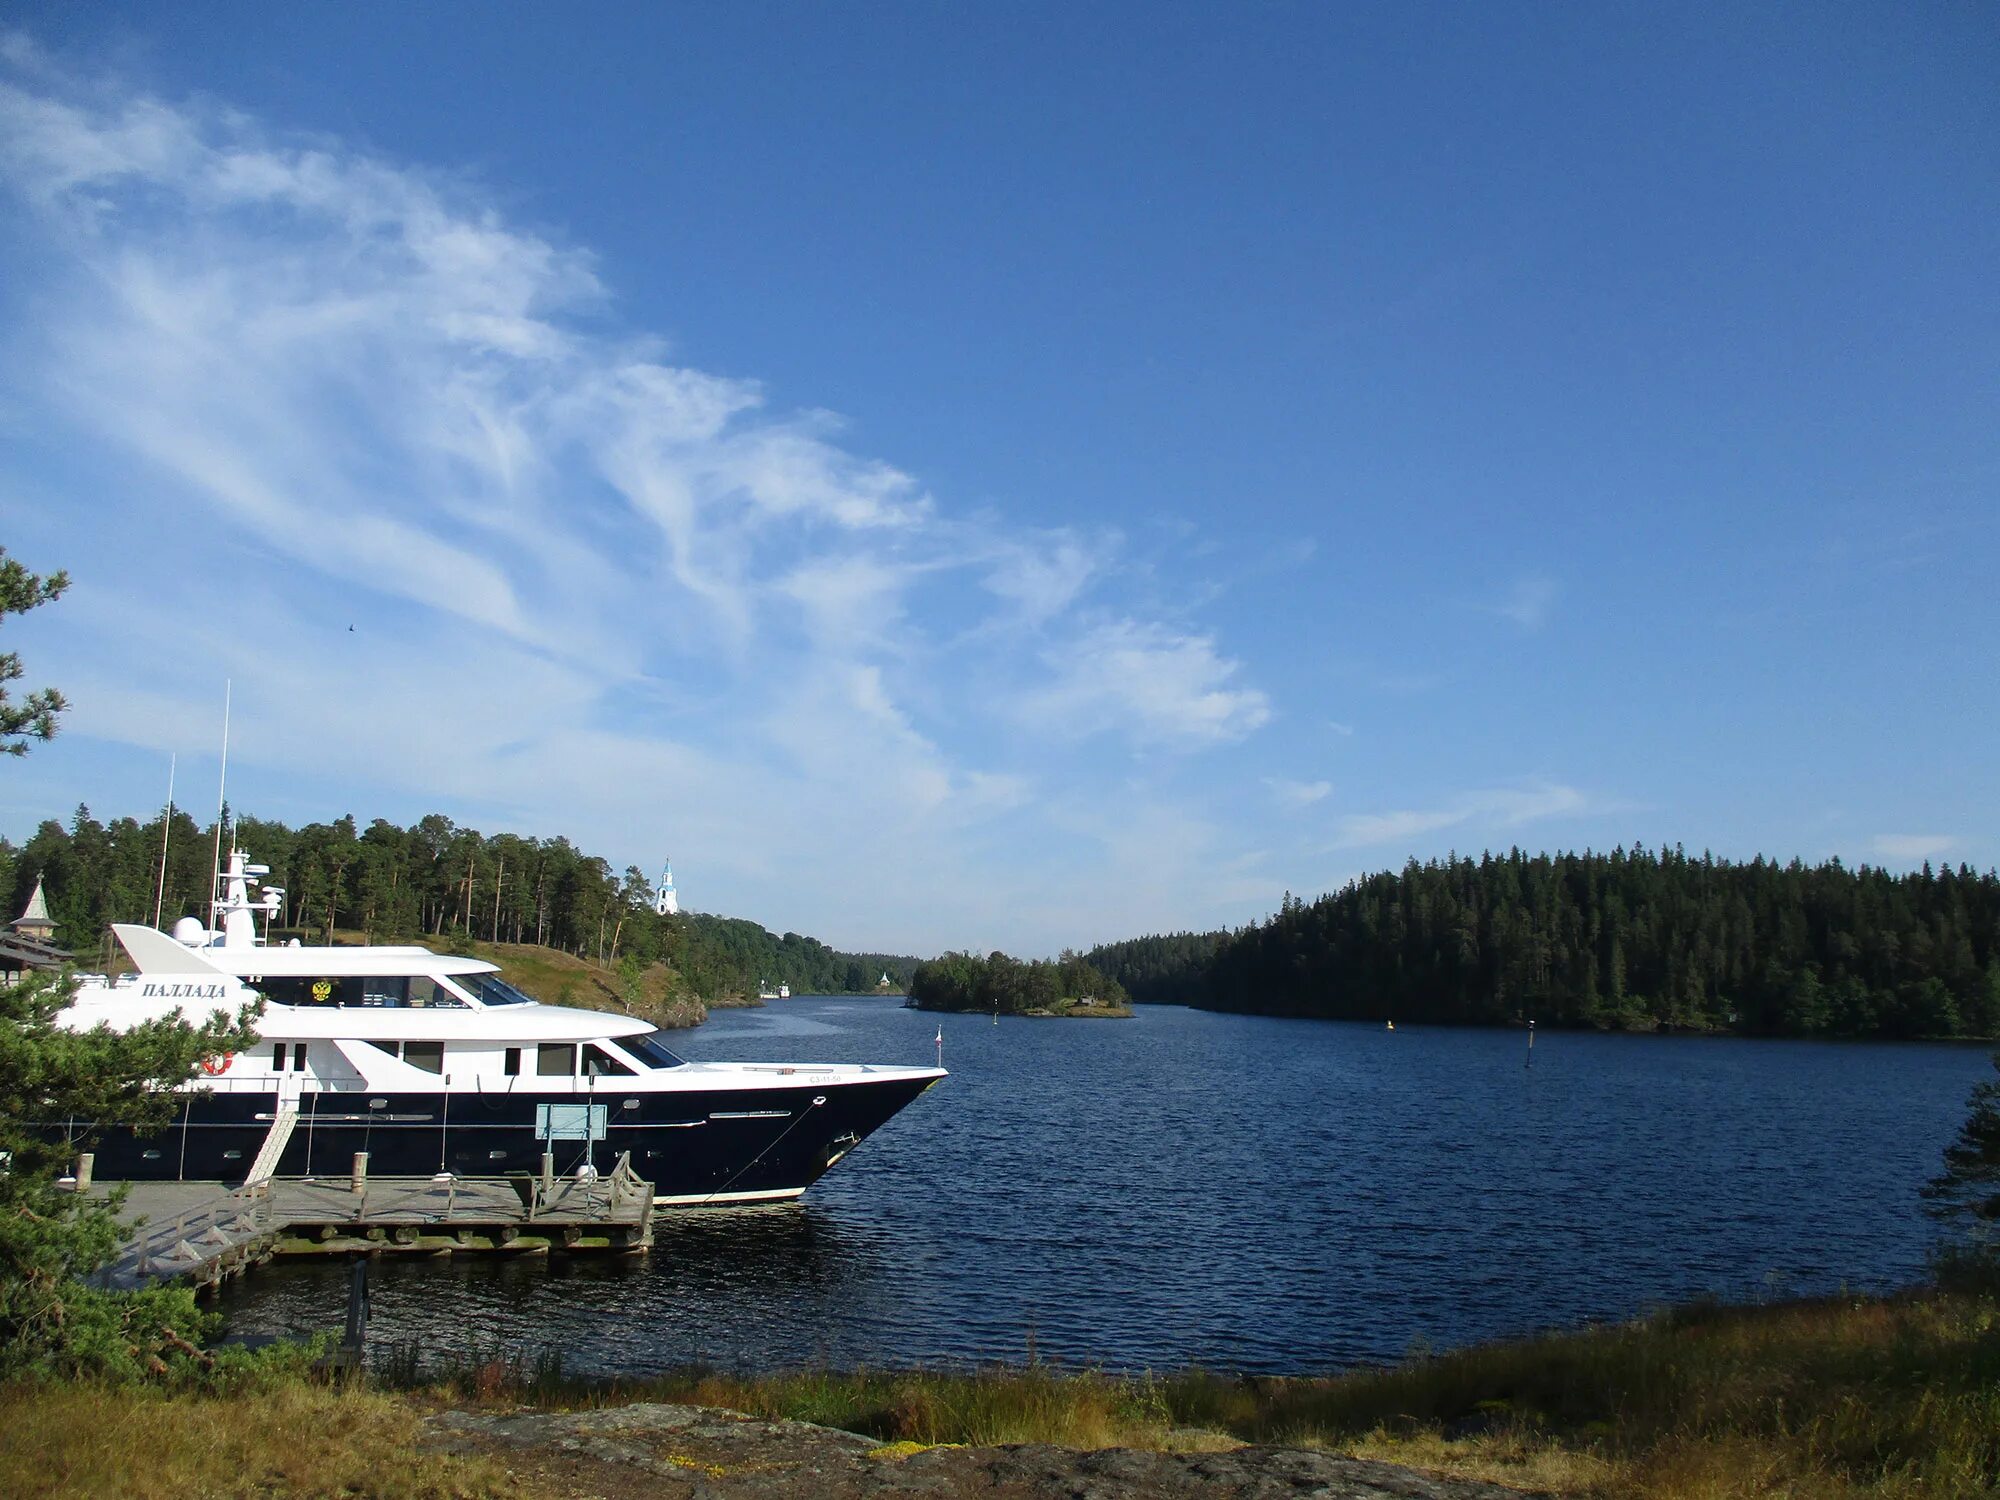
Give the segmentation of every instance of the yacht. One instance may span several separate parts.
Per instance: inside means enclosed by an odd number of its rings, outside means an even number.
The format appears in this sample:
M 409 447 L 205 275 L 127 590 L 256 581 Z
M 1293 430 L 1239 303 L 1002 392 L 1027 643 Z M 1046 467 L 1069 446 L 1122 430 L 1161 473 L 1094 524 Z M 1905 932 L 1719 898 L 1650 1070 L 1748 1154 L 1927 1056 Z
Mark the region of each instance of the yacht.
M 60 1023 L 80 1031 L 104 1024 L 120 1030 L 178 1013 L 196 1019 L 261 1002 L 254 1049 L 204 1060 L 171 1127 L 146 1137 L 114 1127 L 95 1140 L 96 1174 L 101 1180 L 223 1180 L 347 1175 L 362 1151 L 371 1174 L 493 1176 L 553 1169 L 564 1176 L 607 1172 L 624 1156 L 664 1205 L 728 1204 L 793 1198 L 946 1073 L 942 1068 L 844 1064 L 695 1062 L 677 1056 L 660 1030 L 635 1017 L 541 1003 L 504 982 L 493 963 L 406 946 L 271 945 L 257 934 L 283 903 L 275 886 L 250 896 L 268 870 L 235 850 L 220 881 L 214 928 L 184 917 L 171 935 L 139 924 L 113 927 L 138 972 L 117 977 L 84 976 Z

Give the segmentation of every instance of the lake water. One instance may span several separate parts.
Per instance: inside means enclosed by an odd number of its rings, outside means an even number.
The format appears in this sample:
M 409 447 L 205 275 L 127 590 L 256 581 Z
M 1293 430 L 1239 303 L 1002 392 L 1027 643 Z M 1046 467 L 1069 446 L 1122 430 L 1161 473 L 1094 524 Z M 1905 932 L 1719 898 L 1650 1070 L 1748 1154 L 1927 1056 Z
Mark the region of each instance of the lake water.
M 804 997 L 717 1016 L 675 1043 L 690 1058 L 929 1063 L 940 1023 L 950 1079 L 924 1095 L 793 1205 L 669 1214 L 649 1258 L 377 1262 L 372 1337 L 460 1351 L 472 1343 L 562 1347 L 570 1373 L 645 1373 L 697 1361 L 750 1369 L 1046 1359 L 1114 1367 L 1309 1372 L 1556 1325 L 1615 1318 L 1710 1293 L 1728 1299 L 1898 1286 L 1921 1274 L 1932 1233 L 1917 1198 L 1990 1064 L 1983 1048 L 1539 1034 L 1528 1062 L 1525 1033 L 1274 1020 L 1144 1006 L 1133 1021 L 1054 1021 L 923 1014 L 887 1001 Z M 344 1265 L 267 1266 L 223 1293 L 234 1332 L 295 1332 L 337 1325 L 344 1302 Z

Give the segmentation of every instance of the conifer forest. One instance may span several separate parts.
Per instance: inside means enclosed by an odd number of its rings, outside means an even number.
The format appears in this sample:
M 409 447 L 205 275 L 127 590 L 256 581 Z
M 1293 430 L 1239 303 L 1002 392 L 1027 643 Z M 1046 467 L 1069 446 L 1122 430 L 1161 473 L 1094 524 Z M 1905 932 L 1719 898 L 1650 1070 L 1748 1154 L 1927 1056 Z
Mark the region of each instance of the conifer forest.
M 1288 896 L 1270 920 L 1230 933 L 1176 934 L 1105 945 L 1084 955 L 1142 1001 L 1170 1001 L 1229 1011 L 1419 1023 L 1522 1024 L 1832 1037 L 1992 1037 L 2000 1034 L 2000 878 L 1961 865 L 1900 874 L 1872 868 L 1691 856 L 1678 849 L 1530 855 L 1519 851 L 1420 863 L 1368 876 L 1311 902 Z
M 772 933 L 753 921 L 699 913 L 656 914 L 649 879 L 635 866 L 620 873 L 561 837 L 486 836 L 433 813 L 406 829 L 379 818 L 362 831 L 351 816 L 298 828 L 248 816 L 232 820 L 228 836 L 272 871 L 268 880 L 287 891 L 283 928 L 309 942 L 330 941 L 337 930 L 371 942 L 422 940 L 447 948 L 468 941 L 539 944 L 613 967 L 668 963 L 689 993 L 705 999 L 755 994 L 761 984 L 788 984 L 795 993 L 875 992 L 885 972 L 894 989 L 907 985 L 917 961 L 901 955 L 837 952 L 808 935 Z M 167 847 L 165 889 L 159 889 L 163 820 L 99 822 L 80 806 L 67 826 L 50 819 L 18 848 L 0 839 L 0 885 L 17 913 L 42 875 L 59 942 L 86 968 L 108 959 L 111 922 L 153 922 L 156 900 L 164 927 L 183 915 L 206 917 L 216 845 L 214 830 L 177 811 Z

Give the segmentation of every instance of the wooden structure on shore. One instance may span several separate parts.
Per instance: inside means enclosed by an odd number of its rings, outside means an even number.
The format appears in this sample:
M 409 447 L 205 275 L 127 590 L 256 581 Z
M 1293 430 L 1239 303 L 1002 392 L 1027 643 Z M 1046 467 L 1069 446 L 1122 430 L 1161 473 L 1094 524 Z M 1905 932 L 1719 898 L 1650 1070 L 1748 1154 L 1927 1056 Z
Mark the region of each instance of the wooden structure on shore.
M 273 1257 L 306 1255 L 596 1252 L 641 1253 L 651 1246 L 654 1191 L 622 1158 L 610 1174 L 592 1179 L 519 1176 L 355 1179 L 265 1179 L 233 1190 L 220 1182 L 147 1182 L 132 1185 L 125 1207 L 141 1221 L 116 1260 L 97 1274 L 101 1283 L 121 1290 L 184 1277 L 206 1287 Z

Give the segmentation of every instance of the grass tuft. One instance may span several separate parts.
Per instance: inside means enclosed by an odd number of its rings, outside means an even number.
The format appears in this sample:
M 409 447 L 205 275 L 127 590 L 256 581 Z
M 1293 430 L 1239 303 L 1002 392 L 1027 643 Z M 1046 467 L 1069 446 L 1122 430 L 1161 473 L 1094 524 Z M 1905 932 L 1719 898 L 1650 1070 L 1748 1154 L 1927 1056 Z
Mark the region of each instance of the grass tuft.
M 607 1387 L 563 1379 L 555 1360 L 480 1348 L 440 1370 L 408 1355 L 393 1366 L 413 1382 L 407 1391 L 332 1389 L 295 1374 L 210 1396 L 66 1386 L 0 1388 L 0 1494 L 46 1500 L 76 1496 L 355 1496 L 394 1500 L 455 1500 L 518 1495 L 506 1473 L 483 1461 L 413 1451 L 418 1415 L 438 1405 L 604 1406 L 642 1400 L 690 1402 L 847 1429 L 877 1438 L 882 1459 L 940 1446 L 1027 1443 L 1205 1452 L 1251 1441 L 1322 1448 L 1555 1494 L 1625 1500 L 1947 1500 L 2000 1493 L 2000 1296 L 1987 1287 L 1935 1289 L 1887 1299 L 1840 1298 L 1743 1308 L 1695 1306 L 1616 1326 L 1547 1335 L 1410 1360 L 1391 1368 L 1312 1378 L 1235 1377 L 1202 1370 L 1128 1378 L 1039 1364 L 963 1371 L 802 1371 L 759 1377 L 698 1371 Z
M 349 1496 L 361 1500 L 493 1500 L 514 1493 L 491 1461 L 415 1451 L 418 1411 L 396 1395 L 297 1379 L 225 1396 L 163 1394 L 140 1389 L 66 1385 L 0 1388 L 0 1494 L 15 1500 L 68 1500 L 72 1497 L 118 1496 L 123 1500 L 184 1500 L 188 1497 Z

